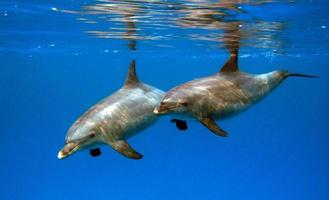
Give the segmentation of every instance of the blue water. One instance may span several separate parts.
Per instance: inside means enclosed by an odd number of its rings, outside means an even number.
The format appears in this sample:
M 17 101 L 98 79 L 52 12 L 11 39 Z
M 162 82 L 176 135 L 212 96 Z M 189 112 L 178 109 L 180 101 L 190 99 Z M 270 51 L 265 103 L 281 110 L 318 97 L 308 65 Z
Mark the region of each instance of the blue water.
M 119 1 L 109 1 L 35 0 L 31 1 L 1 0 L 0 5 L 0 82 L 1 128 L 0 165 L 1 177 L 0 200 L 43 199 L 114 199 L 118 200 L 135 199 L 272 199 L 329 200 L 329 105 L 329 53 L 329 4 L 325 0 L 307 1 L 280 1 L 236 4 L 238 9 L 224 8 L 224 16 L 217 12 L 214 26 L 197 18 L 181 20 L 191 10 L 206 10 L 214 1 L 123 1 L 142 10 L 134 12 L 136 27 L 135 32 L 127 35 L 125 22 L 122 13 L 127 12 Z M 241 70 L 252 73 L 263 73 L 277 69 L 286 69 L 293 72 L 320 75 L 320 79 L 290 78 L 265 99 L 244 113 L 219 123 L 230 135 L 226 138 L 217 137 L 197 122 L 189 122 L 189 130 L 181 133 L 170 121 L 170 117 L 161 117 L 156 124 L 127 141 L 145 157 L 141 160 L 129 160 L 106 146 L 102 147 L 103 154 L 99 157 L 91 157 L 87 151 L 81 151 L 64 160 L 57 159 L 57 152 L 63 145 L 66 132 L 71 125 L 83 112 L 105 96 L 109 95 L 122 86 L 131 59 L 136 59 L 139 78 L 144 82 L 166 91 L 175 86 L 198 77 L 214 74 L 227 59 L 227 53 L 220 38 L 224 37 L 222 25 L 238 22 L 243 35 L 241 39 L 239 63 Z M 119 4 L 100 13 L 95 11 L 115 3 Z M 127 43 L 136 41 L 135 51 Z M 183 23 L 197 23 L 191 27 Z M 215 24 L 220 19 L 222 24 Z

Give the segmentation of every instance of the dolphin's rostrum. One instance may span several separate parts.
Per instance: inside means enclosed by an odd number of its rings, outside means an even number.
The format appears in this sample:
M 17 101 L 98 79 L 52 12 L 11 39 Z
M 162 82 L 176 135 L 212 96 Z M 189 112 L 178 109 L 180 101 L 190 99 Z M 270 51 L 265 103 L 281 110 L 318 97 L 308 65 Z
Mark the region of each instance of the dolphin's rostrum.
M 120 153 L 128 158 L 137 159 L 142 158 L 142 155 L 132 148 L 126 141 L 126 139 L 146 128 L 156 121 L 157 117 L 153 112 L 154 109 L 160 101 L 164 94 L 164 92 L 154 87 L 143 83 L 138 80 L 135 69 L 135 61 L 133 60 L 130 65 L 129 71 L 124 86 L 113 94 L 107 97 L 92 107 L 72 125 L 67 134 L 64 147 L 59 151 L 58 156 L 59 160 L 65 158 L 78 150 L 85 149 L 91 149 L 90 154 L 97 157 L 101 153 L 99 149 L 93 147 L 103 144 L 107 144 Z
M 290 73 L 284 70 L 279 70 L 264 74 L 255 75 L 249 74 L 239 71 L 238 64 L 238 53 L 236 49 L 235 51 L 231 52 L 231 56 L 219 72 L 211 76 L 190 81 L 174 88 L 166 93 L 160 104 L 154 111 L 155 114 L 165 114 L 174 113 L 192 117 L 196 119 L 214 133 L 220 136 L 227 136 L 227 132 L 222 129 L 216 124 L 215 120 L 229 117 L 242 111 L 260 100 L 269 93 L 288 77 L 293 76 L 316 78 L 316 76 Z

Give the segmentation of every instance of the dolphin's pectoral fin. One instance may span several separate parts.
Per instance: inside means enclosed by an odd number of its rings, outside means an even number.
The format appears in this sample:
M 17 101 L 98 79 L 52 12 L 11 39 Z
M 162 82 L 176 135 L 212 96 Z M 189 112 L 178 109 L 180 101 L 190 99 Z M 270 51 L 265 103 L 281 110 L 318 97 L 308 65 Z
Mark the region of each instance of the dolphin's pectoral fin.
M 219 136 L 225 137 L 229 134 L 227 132 L 221 129 L 211 117 L 206 117 L 208 118 L 202 118 L 198 120 L 206 127 L 214 133 Z
M 186 130 L 188 129 L 187 122 L 183 120 L 175 119 L 171 119 L 171 122 L 176 124 L 177 129 L 181 130 L 182 131 Z
M 101 155 L 101 151 L 100 148 L 96 148 L 94 149 L 90 149 L 89 152 L 91 156 L 96 157 Z
M 117 140 L 119 141 L 111 142 L 111 146 L 118 152 L 127 157 L 133 159 L 141 159 L 143 156 L 132 148 L 126 141 L 122 140 Z

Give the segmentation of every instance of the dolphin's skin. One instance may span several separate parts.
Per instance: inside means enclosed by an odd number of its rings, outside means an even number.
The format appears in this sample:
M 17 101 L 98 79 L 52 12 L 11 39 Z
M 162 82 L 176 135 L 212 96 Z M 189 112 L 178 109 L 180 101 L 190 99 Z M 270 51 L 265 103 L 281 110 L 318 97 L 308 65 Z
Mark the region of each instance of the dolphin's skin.
M 153 112 L 154 108 L 157 106 L 165 92 L 139 81 L 136 75 L 135 68 L 135 61 L 132 61 L 129 70 L 127 78 L 124 86 L 116 92 L 98 103 L 91 108 L 72 125 L 66 136 L 64 147 L 59 151 L 58 156 L 59 160 L 65 158 L 78 150 L 84 149 L 88 149 L 101 144 L 107 144 L 120 153 L 128 158 L 137 159 L 142 158 L 142 155 L 135 151 L 125 140 L 130 137 L 149 126 L 156 121 L 157 117 Z M 99 148 L 90 150 L 91 155 L 96 156 L 100 154 Z
M 200 121 L 200 122 L 214 133 L 221 136 L 227 136 L 227 132 L 222 129 L 216 124 L 215 120 L 227 118 L 244 110 L 260 100 L 268 94 L 289 76 L 314 77 L 316 76 L 312 76 L 299 74 L 291 74 L 284 70 L 280 70 L 258 75 L 249 74 L 239 71 L 237 64 L 237 51 L 229 57 L 229 59 L 219 72 L 211 76 L 190 81 L 174 88 L 166 93 L 160 104 L 154 111 L 155 114 L 181 114 L 184 116 L 190 116 Z M 176 126 L 183 126 L 182 122 Z

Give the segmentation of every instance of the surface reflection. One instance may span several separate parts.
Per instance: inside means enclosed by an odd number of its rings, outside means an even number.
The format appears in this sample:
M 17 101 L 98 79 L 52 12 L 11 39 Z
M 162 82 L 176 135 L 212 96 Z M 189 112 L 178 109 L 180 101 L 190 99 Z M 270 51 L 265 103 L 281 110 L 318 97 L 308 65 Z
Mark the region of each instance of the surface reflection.
M 77 15 L 77 19 L 89 25 L 86 33 L 99 38 L 123 39 L 128 41 L 128 47 L 132 50 L 136 50 L 136 41 L 145 40 L 174 40 L 179 39 L 203 41 L 209 41 L 211 46 L 230 48 L 236 48 L 240 45 L 250 46 L 260 48 L 271 48 L 275 51 L 279 52 L 282 48 L 283 40 L 280 35 L 285 26 L 283 22 L 256 17 L 246 8 L 255 7 L 261 8 L 266 5 L 264 9 L 268 9 L 276 3 L 291 3 L 291 1 L 274 1 L 266 0 L 262 1 L 240 0 L 223 0 L 219 1 L 209 0 L 164 1 L 154 0 L 99 0 L 92 4 L 80 8 L 82 9 L 78 11 L 58 10 Z

